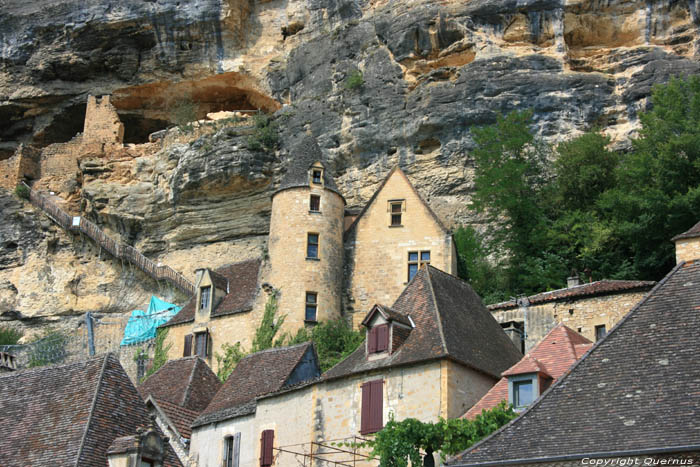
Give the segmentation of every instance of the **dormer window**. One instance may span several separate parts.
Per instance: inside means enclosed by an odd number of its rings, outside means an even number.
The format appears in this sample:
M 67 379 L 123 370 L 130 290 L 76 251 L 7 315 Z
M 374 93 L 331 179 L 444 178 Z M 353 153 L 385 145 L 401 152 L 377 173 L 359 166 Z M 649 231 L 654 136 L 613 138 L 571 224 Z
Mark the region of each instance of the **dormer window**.
M 388 324 L 383 324 L 372 327 L 369 331 L 368 342 L 368 353 L 380 353 L 388 350 L 389 342 L 389 328 Z
M 508 385 L 509 403 L 512 404 L 515 410 L 519 411 L 523 410 L 531 404 L 540 394 L 540 378 L 537 373 L 528 373 L 530 374 L 508 375 Z
M 209 307 L 209 305 L 211 297 L 211 286 L 201 287 L 200 298 L 200 310 L 207 310 Z
M 323 169 L 319 168 L 313 168 L 311 172 L 312 178 L 312 183 L 315 184 L 321 185 L 322 183 Z

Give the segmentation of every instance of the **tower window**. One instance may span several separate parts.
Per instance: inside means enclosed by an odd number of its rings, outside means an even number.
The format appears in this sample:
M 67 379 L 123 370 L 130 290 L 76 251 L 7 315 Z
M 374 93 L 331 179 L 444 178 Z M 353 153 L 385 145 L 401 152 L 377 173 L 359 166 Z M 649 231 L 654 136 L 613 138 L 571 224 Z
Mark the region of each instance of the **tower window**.
M 210 300 L 211 288 L 210 286 L 206 286 L 201 288 L 200 306 L 200 310 L 204 310 L 208 309 Z
M 597 341 L 603 338 L 606 334 L 606 326 L 604 325 L 598 325 L 596 326 L 595 327 L 595 333 L 596 341 Z
M 320 210 L 320 201 L 321 199 L 319 195 L 310 195 L 310 211 L 315 212 L 319 212 Z
M 416 251 L 408 253 L 408 282 L 412 279 L 418 271 L 422 265 L 426 264 L 430 264 L 430 251 Z
M 307 250 L 306 257 L 310 259 L 318 259 L 319 234 L 309 233 L 307 237 Z
M 395 201 L 389 201 L 390 221 L 390 227 L 398 227 L 402 225 L 402 213 L 404 210 L 404 200 L 397 200 Z
M 322 170 L 318 169 L 313 169 L 312 172 L 312 183 L 317 184 L 322 184 Z
M 305 309 L 305 321 L 312 322 L 317 322 L 317 293 L 313 292 L 306 292 Z
M 195 352 L 198 357 L 205 359 L 208 355 L 208 332 L 195 333 Z

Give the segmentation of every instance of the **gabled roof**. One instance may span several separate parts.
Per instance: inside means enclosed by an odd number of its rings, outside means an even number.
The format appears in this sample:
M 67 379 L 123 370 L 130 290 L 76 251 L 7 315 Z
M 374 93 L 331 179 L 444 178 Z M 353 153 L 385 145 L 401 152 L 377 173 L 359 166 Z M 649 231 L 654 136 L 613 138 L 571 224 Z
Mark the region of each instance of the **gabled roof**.
M 411 316 L 415 326 L 399 349 L 388 357 L 369 361 L 365 354 L 365 346 L 361 346 L 349 356 L 324 374 L 324 379 L 333 379 L 361 372 L 441 358 L 449 358 L 498 379 L 502 372 L 521 359 L 522 355 L 481 302 L 478 296 L 467 283 L 431 266 L 420 269 L 392 306 L 398 313 Z
M 81 362 L 22 371 L 0 376 L 0 425 L 7 427 L 0 439 L 0 465 L 7 466 L 31 465 L 35 467 L 64 465 L 92 467 L 107 464 L 107 451 L 115 439 L 135 434 L 138 428 L 152 426 L 148 412 L 138 393 L 114 355 L 109 354 Z M 165 464 L 172 467 L 181 465 L 172 449 L 168 447 Z
M 395 321 L 410 327 L 412 327 L 409 317 L 390 308 L 384 305 L 376 304 L 365 317 L 361 324 L 367 327 L 375 313 L 379 313 L 388 321 Z
M 311 341 L 287 347 L 264 350 L 244 357 L 239 363 L 208 406 L 192 425 L 192 427 L 203 425 L 254 412 L 256 398 L 282 389 L 308 350 L 314 351 Z
M 229 288 L 230 283 L 228 278 L 225 276 L 216 272 L 208 269 L 211 280 L 215 287 L 228 293 L 230 291 Z
M 695 238 L 700 237 L 700 222 L 698 222 L 692 227 L 687 231 L 672 238 L 672 241 L 675 241 L 683 239 Z
M 644 453 L 700 450 L 700 366 L 696 360 L 700 350 L 700 341 L 696 332 L 700 325 L 700 261 L 680 263 L 637 305 L 567 373 L 515 420 L 458 456 L 449 465 L 515 464 L 554 460 L 563 458 L 574 459 L 590 457 L 595 453 L 607 453 L 604 457 L 623 457 Z
M 543 303 L 561 300 L 566 300 L 625 292 L 630 292 L 640 290 L 649 290 L 655 285 L 654 281 L 605 280 L 602 280 L 575 286 L 537 294 L 527 297 L 530 305 L 535 305 Z M 518 306 L 515 300 L 510 300 L 504 302 L 488 305 L 488 309 L 492 311 L 504 309 L 514 308 Z
M 387 175 L 373 194 L 363 208 L 355 218 L 349 227 L 345 230 L 344 235 L 346 236 L 350 234 L 367 211 L 374 202 L 390 178 L 395 174 L 397 174 L 403 177 L 420 201 L 437 224 L 445 233 L 449 233 L 448 229 L 447 229 L 439 218 L 416 189 L 409 179 L 399 166 L 395 166 Z
M 323 163 L 324 159 L 321 151 L 315 138 L 310 135 L 305 135 L 301 141 L 293 150 L 292 158 L 288 164 L 287 171 L 282 179 L 280 184 L 273 194 L 273 196 L 279 192 L 287 189 L 299 187 L 309 187 L 309 171 L 312 165 L 319 161 L 323 166 L 323 179 L 324 187 L 340 195 L 345 203 L 344 197 L 336 185 L 334 180 L 325 164 Z
M 508 385 L 507 376 L 528 373 L 541 372 L 555 380 L 561 377 L 593 344 L 586 338 L 560 323 L 553 328 L 531 351 L 516 364 L 503 373 L 503 378 L 482 397 L 470 410 L 466 412 L 463 418 L 472 418 L 479 414 L 485 409 L 493 408 L 502 400 L 508 401 Z
M 212 281 L 217 275 L 225 278 L 228 282 L 229 291 L 218 305 L 212 310 L 211 317 L 224 316 L 251 310 L 258 290 L 258 280 L 261 261 L 259 258 L 235 263 L 215 270 L 216 275 L 212 275 Z M 165 327 L 194 321 L 196 306 L 196 293 L 181 310 L 169 321 L 159 327 Z M 225 291 L 225 287 L 220 287 Z
M 174 360 L 170 360 L 144 381 L 139 387 L 139 391 L 145 400 L 149 395 L 158 401 L 164 401 L 198 413 L 204 410 L 210 402 L 222 384 L 206 363 L 198 355 Z
M 187 439 L 191 439 L 191 425 L 201 412 L 187 409 L 176 404 L 173 404 L 164 400 L 159 400 L 149 396 L 146 399 L 146 405 L 151 404 L 159 413 L 163 421 L 182 437 Z

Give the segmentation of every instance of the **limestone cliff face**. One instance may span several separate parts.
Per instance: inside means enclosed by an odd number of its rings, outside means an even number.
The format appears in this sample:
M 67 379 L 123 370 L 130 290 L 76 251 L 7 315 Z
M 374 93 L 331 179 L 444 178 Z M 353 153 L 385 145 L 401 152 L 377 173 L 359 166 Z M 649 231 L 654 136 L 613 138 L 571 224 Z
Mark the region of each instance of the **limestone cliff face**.
M 173 124 L 178 101 L 192 101 L 198 118 L 211 111 L 260 109 L 275 113 L 283 143 L 275 155 L 250 149 L 245 131 L 220 128 L 196 139 L 171 142 L 162 147 L 135 146 L 116 157 L 82 159 L 74 183 L 65 184 L 85 213 L 114 235 L 189 276 L 202 261 L 215 266 L 264 253 L 269 222 L 270 196 L 296 143 L 307 131 L 316 136 L 351 210 L 362 206 L 391 167 L 399 163 L 447 226 L 476 221 L 467 206 L 473 186 L 470 127 L 492 122 L 498 112 L 532 108 L 537 133 L 555 143 L 593 127 L 603 127 L 618 147 L 625 147 L 638 125 L 637 113 L 645 107 L 653 84 L 700 71 L 697 2 L 507 0 L 433 1 L 276 0 L 260 2 L 241 0 L 92 0 L 6 1 L 0 4 L 0 159 L 8 156 L 20 142 L 40 146 L 69 140 L 83 128 L 86 95 L 109 93 L 124 125 L 126 143 L 144 143 L 149 133 Z M 2 215 L 16 220 L 2 230 L 0 242 L 0 313 L 28 316 L 50 314 L 48 303 L 53 299 L 57 315 L 109 308 L 116 301 L 115 282 L 123 271 L 120 264 L 104 263 L 106 280 L 92 286 L 105 288 L 104 296 L 83 306 L 61 302 L 65 287 L 47 292 L 25 285 L 20 279 L 43 270 L 59 257 L 44 253 L 50 242 L 58 242 L 63 269 L 97 268 L 95 255 L 81 256 L 66 246 L 71 239 L 8 197 Z M 43 295 L 43 305 L 20 298 Z

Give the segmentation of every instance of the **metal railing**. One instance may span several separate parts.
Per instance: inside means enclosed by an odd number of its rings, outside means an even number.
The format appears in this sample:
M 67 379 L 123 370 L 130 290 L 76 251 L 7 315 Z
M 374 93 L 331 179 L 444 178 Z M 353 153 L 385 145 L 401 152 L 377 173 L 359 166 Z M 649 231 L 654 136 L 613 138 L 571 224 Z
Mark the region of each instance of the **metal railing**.
M 83 217 L 75 217 L 68 214 L 47 198 L 37 191 L 30 188 L 26 183 L 22 182 L 29 190 L 29 198 L 32 204 L 44 211 L 52 220 L 65 229 L 71 231 L 80 231 L 116 258 L 125 260 L 132 264 L 154 279 L 168 281 L 190 296 L 194 294 L 195 290 L 194 284 L 168 266 L 157 264 L 129 245 L 122 244 L 107 235 L 97 226 Z

